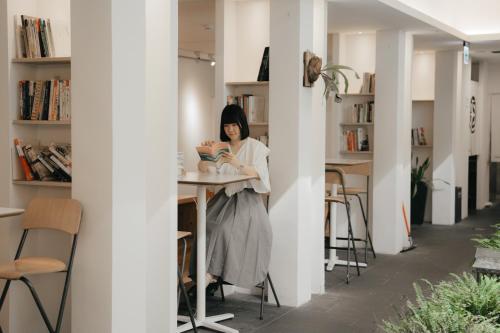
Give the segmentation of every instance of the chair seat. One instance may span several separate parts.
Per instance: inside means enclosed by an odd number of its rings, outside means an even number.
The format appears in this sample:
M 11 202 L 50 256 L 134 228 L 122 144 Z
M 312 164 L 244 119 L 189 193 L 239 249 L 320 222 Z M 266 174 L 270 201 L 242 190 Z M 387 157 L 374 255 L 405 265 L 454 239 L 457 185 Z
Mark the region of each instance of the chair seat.
M 346 187 L 345 190 L 345 194 L 348 195 L 352 195 L 363 194 L 367 192 L 366 189 L 367 188 L 357 187 Z M 343 192 L 341 187 L 339 187 L 338 192 L 340 194 L 344 193 Z
M 177 240 L 187 237 L 191 236 L 192 234 L 191 232 L 181 231 L 177 231 Z
M 325 202 L 345 203 L 345 200 L 343 196 L 334 196 L 328 195 L 330 196 L 325 196 Z
M 66 264 L 63 262 L 57 259 L 46 257 L 24 257 L 9 263 L 0 266 L 0 279 L 17 280 L 26 275 L 43 274 L 47 273 L 62 272 L 66 270 Z

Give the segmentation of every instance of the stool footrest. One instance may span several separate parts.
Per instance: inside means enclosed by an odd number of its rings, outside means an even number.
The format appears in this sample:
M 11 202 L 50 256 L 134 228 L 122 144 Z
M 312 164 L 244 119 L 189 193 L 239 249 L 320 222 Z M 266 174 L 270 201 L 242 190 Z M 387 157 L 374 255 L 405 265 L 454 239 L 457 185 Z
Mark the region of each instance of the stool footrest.
M 368 242 L 368 240 L 359 238 L 354 238 L 353 240 L 356 241 Z M 352 239 L 349 239 L 345 237 L 338 237 L 335 239 L 340 240 L 350 240 Z

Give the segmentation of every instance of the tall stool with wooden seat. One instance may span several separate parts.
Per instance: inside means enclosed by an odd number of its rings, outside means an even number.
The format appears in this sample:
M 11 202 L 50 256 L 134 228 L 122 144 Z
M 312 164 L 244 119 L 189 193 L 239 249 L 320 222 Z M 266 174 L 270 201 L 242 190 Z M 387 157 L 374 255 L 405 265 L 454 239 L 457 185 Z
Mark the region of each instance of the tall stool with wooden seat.
M 177 231 L 177 240 L 182 240 L 183 242 L 182 259 L 181 264 L 181 268 L 177 270 L 178 277 L 179 283 L 179 289 L 180 287 L 179 294 L 181 291 L 187 307 L 189 316 L 194 332 L 197 332 L 197 328 L 195 322 L 194 315 L 192 309 L 183 279 L 187 249 L 187 238 L 191 236 L 191 232 Z M 180 298 L 178 294 L 178 307 L 179 305 Z
M 368 218 L 362 203 L 361 197 L 362 193 L 367 195 L 367 203 L 368 201 L 368 194 L 367 189 L 359 187 L 346 187 L 345 192 L 346 196 L 355 196 L 358 200 L 363 219 L 365 227 L 365 238 L 363 239 L 358 238 L 354 238 L 355 241 L 360 241 L 365 243 L 365 251 L 364 258 L 367 263 L 367 258 L 368 242 L 372 253 L 374 258 L 376 258 L 376 255 L 369 230 L 368 222 Z M 340 188 L 338 192 L 340 194 L 344 194 L 344 189 Z
M 351 213 L 350 204 L 347 198 L 345 183 L 345 174 L 342 169 L 336 168 L 328 168 L 325 173 L 326 183 L 333 184 L 340 186 L 339 194 L 329 195 L 325 196 L 325 203 L 335 203 L 344 205 L 346 209 L 348 228 L 348 232 L 347 237 L 336 237 L 337 240 L 347 240 L 347 247 L 331 246 L 327 246 L 326 249 L 347 250 L 346 276 L 346 282 L 349 283 L 350 277 L 350 262 L 351 244 L 354 255 L 356 268 L 358 277 L 360 274 L 360 269 L 352 226 L 351 219 Z M 329 223 L 332 217 L 329 209 L 328 216 L 327 215 Z
M 52 198 L 35 198 L 29 204 L 22 221 L 23 234 L 13 261 L 5 265 L 0 266 L 0 279 L 6 280 L 0 300 L 0 311 L 2 307 L 12 281 L 20 281 L 27 286 L 33 298 L 47 328 L 50 333 L 60 333 L 67 295 L 70 283 L 73 261 L 76 249 L 79 229 L 81 221 L 82 211 L 81 204 L 77 201 L 72 199 Z M 33 229 L 52 230 L 61 231 L 72 236 L 73 240 L 68 262 L 67 264 L 55 258 L 34 256 L 30 257 L 21 257 L 22 251 L 27 239 L 28 233 Z M 55 328 L 52 325 L 49 319 L 36 290 L 27 276 L 45 274 L 51 273 L 64 273 L 66 277 L 59 307 L 59 311 Z

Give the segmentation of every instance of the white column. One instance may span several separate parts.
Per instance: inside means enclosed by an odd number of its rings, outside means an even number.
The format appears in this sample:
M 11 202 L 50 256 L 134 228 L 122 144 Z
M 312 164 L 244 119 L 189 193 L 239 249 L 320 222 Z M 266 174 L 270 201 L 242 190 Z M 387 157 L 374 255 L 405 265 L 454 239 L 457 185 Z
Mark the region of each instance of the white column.
M 402 31 L 386 30 L 377 32 L 376 41 L 376 91 L 374 120 L 375 124 L 374 137 L 373 194 L 373 240 L 376 251 L 380 253 L 395 254 L 401 251 L 407 239 L 403 220 L 402 205 L 404 204 L 409 219 L 410 211 L 411 131 L 411 63 L 413 47 L 413 39 L 411 35 Z
M 312 0 L 274 0 L 270 2 L 271 22 L 270 45 L 270 168 L 272 187 L 270 216 L 273 229 L 273 247 L 270 268 L 281 301 L 286 305 L 297 306 L 310 300 L 312 289 L 312 277 L 311 260 L 315 260 L 318 266 L 313 269 L 316 274 L 323 274 L 323 263 L 316 257 L 320 254 L 313 252 L 312 235 L 317 233 L 316 228 L 319 224 L 320 213 L 312 213 L 320 205 L 317 201 L 323 193 L 319 194 L 321 185 L 315 186 L 321 181 L 324 164 L 318 160 L 324 157 L 324 148 L 320 157 L 313 155 L 313 146 L 325 137 L 315 132 L 323 126 L 319 122 L 325 115 L 312 115 L 316 112 L 324 112 L 313 107 L 313 89 L 302 87 L 303 59 L 303 51 L 313 50 L 315 14 L 314 5 L 320 5 Z M 323 235 L 315 241 L 323 243 Z M 324 18 L 324 12 L 316 14 Z M 315 291 L 319 291 L 316 284 Z
M 323 85 L 321 77 L 314 86 L 312 96 L 312 131 L 313 135 L 316 139 L 311 147 L 312 204 L 311 235 L 311 244 L 312 248 L 311 257 L 311 293 L 324 293 L 325 285 L 324 260 L 324 242 L 320 241 L 324 238 L 324 209 L 325 175 L 324 168 L 326 152 L 326 101 L 323 96 Z M 327 20 L 328 6 L 326 0 L 314 0 L 314 10 L 313 15 L 314 19 L 313 30 L 313 52 L 323 59 L 323 66 L 327 64 Z
M 432 209 L 432 224 L 440 224 L 449 225 L 454 223 L 455 207 L 456 166 L 454 158 L 454 151 L 456 136 L 455 130 L 458 91 L 460 86 L 458 77 L 462 61 L 458 52 L 454 51 L 442 51 L 436 53 L 435 97 L 434 117 L 433 170 L 433 178 L 437 180 L 432 199 L 433 201 L 433 206 L 440 209 Z M 449 185 L 442 182 L 446 181 Z
M 131 1 L 105 0 L 88 0 L 72 2 L 72 132 L 74 171 L 72 195 L 83 203 L 84 213 L 72 284 L 72 332 L 175 332 L 175 323 L 176 213 L 176 183 L 175 168 L 177 132 L 176 128 L 177 84 L 177 3 L 154 0 Z

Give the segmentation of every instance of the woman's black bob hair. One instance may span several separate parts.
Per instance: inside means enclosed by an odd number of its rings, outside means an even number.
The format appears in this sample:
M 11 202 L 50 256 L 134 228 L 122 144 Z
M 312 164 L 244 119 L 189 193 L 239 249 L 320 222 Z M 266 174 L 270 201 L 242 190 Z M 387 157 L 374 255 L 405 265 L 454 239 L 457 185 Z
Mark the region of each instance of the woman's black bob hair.
M 231 104 L 226 106 L 223 110 L 221 115 L 220 132 L 220 140 L 224 142 L 230 141 L 230 138 L 226 134 L 224 130 L 224 125 L 229 124 L 233 124 L 235 123 L 239 125 L 240 131 L 240 139 L 243 140 L 249 137 L 249 128 L 246 116 L 243 110 L 240 106 L 235 104 Z

